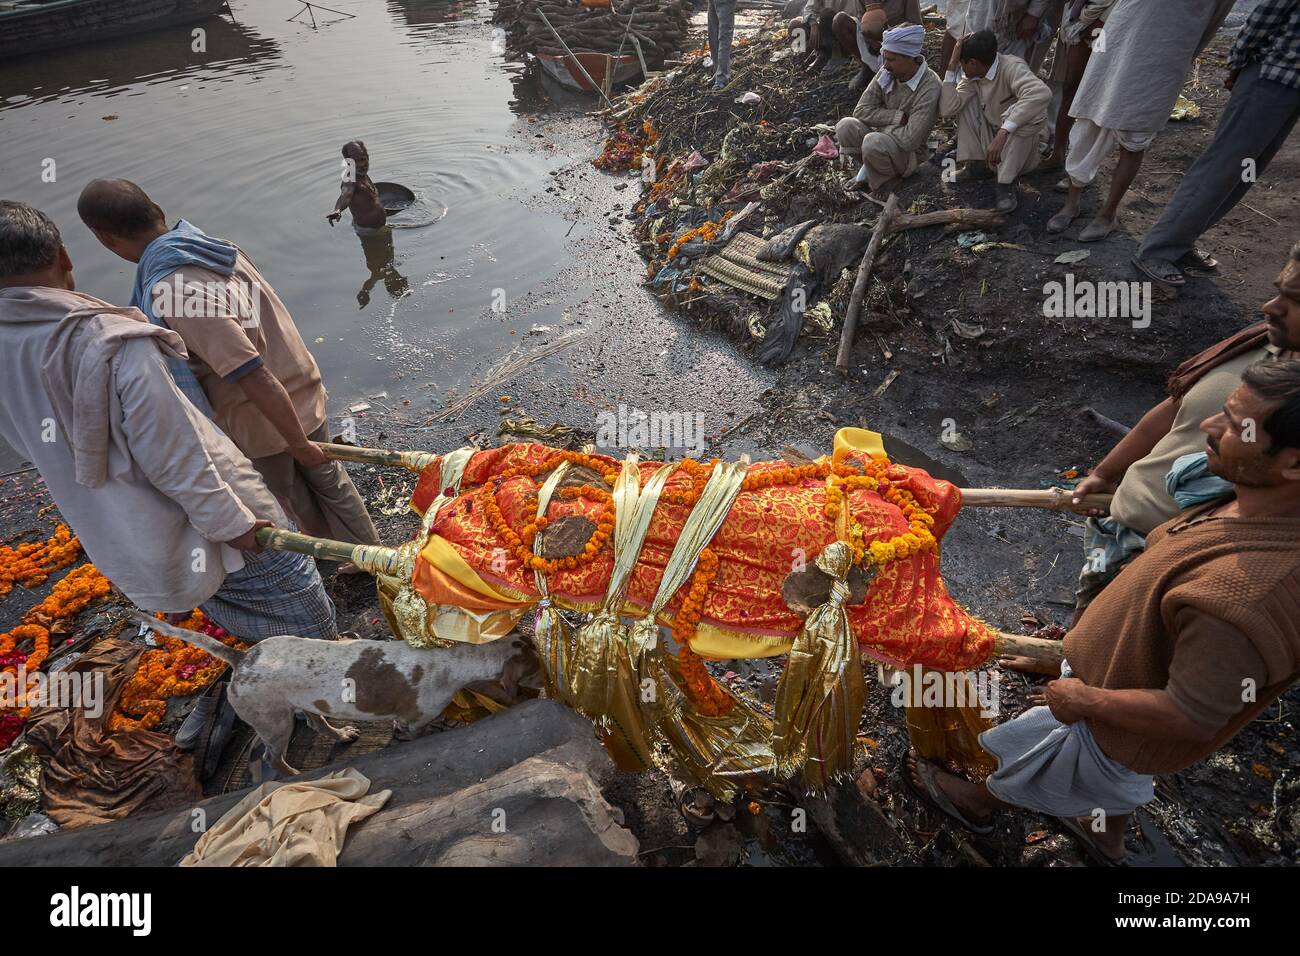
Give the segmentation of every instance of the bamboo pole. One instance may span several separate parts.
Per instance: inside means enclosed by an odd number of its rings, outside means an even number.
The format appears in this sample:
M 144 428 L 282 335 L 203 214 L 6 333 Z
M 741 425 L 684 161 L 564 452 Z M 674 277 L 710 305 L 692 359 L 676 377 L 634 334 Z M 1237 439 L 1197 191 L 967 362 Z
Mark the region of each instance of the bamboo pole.
M 858 317 L 877 254 L 882 241 L 898 211 L 897 194 L 891 194 L 876 223 L 866 250 L 861 261 L 844 320 L 836 363 L 837 370 L 843 373 L 847 371 Z
M 1064 658 L 1063 641 L 1019 635 L 998 631 L 992 661 L 1001 656 L 1023 656 L 1059 669 L 1060 664 Z
M 961 489 L 962 507 L 992 507 L 1037 508 L 1052 510 L 1076 510 L 1074 508 L 1108 510 L 1113 495 L 1107 494 L 1085 495 L 1077 507 L 1073 502 L 1073 492 L 1067 488 L 1053 487 L 1054 488 L 1028 490 L 987 488 L 971 489 Z
M 401 570 L 401 557 L 398 549 L 381 546 L 349 543 L 330 539 L 316 537 L 278 528 L 262 528 L 256 532 L 256 541 L 264 548 L 303 554 L 319 559 L 344 563 L 349 562 L 372 574 L 395 573 Z
M 321 442 L 317 444 L 325 454 L 333 460 L 357 462 L 385 466 L 402 467 L 416 473 L 421 472 L 427 465 L 438 457 L 435 453 L 419 451 L 398 451 Z
M 1076 507 L 1073 502 L 1072 492 L 1067 488 L 1054 487 L 1042 489 L 960 488 L 963 507 L 990 507 L 1035 508 L 1059 511 L 1081 509 L 1108 510 L 1112 496 L 1108 494 L 1087 495 Z M 330 459 L 405 468 L 418 474 L 439 456 L 428 451 L 399 451 L 319 442 L 319 446 Z

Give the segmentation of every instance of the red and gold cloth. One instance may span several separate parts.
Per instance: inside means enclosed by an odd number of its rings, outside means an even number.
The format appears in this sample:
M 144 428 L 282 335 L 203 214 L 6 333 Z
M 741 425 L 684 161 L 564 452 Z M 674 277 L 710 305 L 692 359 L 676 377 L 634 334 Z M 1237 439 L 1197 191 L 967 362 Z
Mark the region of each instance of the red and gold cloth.
M 795 567 L 811 566 L 817 555 L 837 538 L 835 521 L 826 516 L 826 483 L 812 477 L 792 484 L 741 492 L 709 546 L 719 561 L 717 575 L 707 594 L 691 649 L 714 660 L 765 657 L 786 653 L 805 622 L 782 599 L 782 585 Z M 539 600 L 534 575 L 496 535 L 481 504 L 480 485 L 509 470 L 541 465 L 560 451 L 537 443 L 520 443 L 476 452 L 465 466 L 459 492 L 440 507 L 415 567 L 413 586 L 428 603 L 481 613 L 495 611 L 522 612 Z M 986 662 L 994 652 L 995 632 L 952 600 L 940 574 L 938 552 L 922 551 L 880 567 L 862 602 L 846 606 L 851 628 L 863 654 L 888 666 L 964 670 Z M 624 611 L 634 616 L 647 613 L 690 507 L 662 499 L 655 510 L 638 563 L 632 572 Z M 548 576 L 550 595 L 557 605 L 591 612 L 601 604 L 612 567 L 613 555 L 607 547 L 589 562 Z M 891 482 L 908 491 L 934 517 L 933 534 L 941 539 L 960 508 L 960 490 L 920 469 L 893 464 L 888 471 Z M 858 488 L 846 493 L 849 511 L 867 531 L 867 540 L 887 540 L 910 530 L 901 510 L 872 490 Z M 539 477 L 510 477 L 496 486 L 496 499 L 510 527 L 520 530 L 532 520 Z M 444 489 L 440 487 L 440 458 L 425 467 L 412 495 L 412 507 L 421 514 Z M 549 506 L 549 520 L 578 514 L 595 520 L 606 504 L 589 498 L 554 498 Z M 695 479 L 681 467 L 670 476 L 662 498 L 689 493 Z M 749 476 L 789 467 L 780 460 L 752 464 Z M 667 626 L 684 598 L 683 587 L 660 616 Z M 661 463 L 641 463 L 643 484 Z M 866 456 L 850 451 L 844 461 L 860 464 Z M 618 467 L 618 459 L 595 456 Z

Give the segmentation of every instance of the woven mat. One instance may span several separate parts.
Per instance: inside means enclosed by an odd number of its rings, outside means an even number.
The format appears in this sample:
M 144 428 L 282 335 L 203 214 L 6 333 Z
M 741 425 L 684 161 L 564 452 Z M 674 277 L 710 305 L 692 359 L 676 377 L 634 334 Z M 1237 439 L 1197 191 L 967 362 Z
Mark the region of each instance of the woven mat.
M 765 244 L 765 240 L 748 233 L 737 233 L 722 252 L 702 260 L 698 266 L 698 270 L 716 278 L 736 289 L 765 299 L 774 300 L 780 298 L 789 280 L 790 264 L 759 261 L 757 254 Z

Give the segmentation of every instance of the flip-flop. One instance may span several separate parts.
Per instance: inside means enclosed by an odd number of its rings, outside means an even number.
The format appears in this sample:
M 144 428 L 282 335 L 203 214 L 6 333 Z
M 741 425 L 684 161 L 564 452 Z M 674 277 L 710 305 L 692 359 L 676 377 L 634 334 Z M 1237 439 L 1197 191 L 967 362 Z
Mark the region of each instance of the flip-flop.
M 1135 268 L 1154 282 L 1165 286 L 1177 288 L 1186 285 L 1186 278 L 1176 265 L 1160 259 L 1144 260 L 1135 255 L 1131 260 Z M 1147 263 L 1162 263 L 1168 265 L 1173 271 L 1172 275 L 1159 273 L 1154 265 L 1150 265 Z
M 1066 817 L 1057 817 L 1058 822 L 1077 839 L 1091 859 L 1098 864 L 1105 867 L 1124 867 L 1127 855 L 1118 859 L 1114 859 L 1106 855 L 1095 843 L 1088 832 L 1074 818 Z
M 919 797 L 973 833 L 980 835 L 992 833 L 994 829 L 992 824 L 983 825 L 977 824 L 968 819 L 946 796 L 935 780 L 936 767 L 929 761 L 916 756 L 917 771 L 925 790 L 918 788 L 912 779 L 907 763 L 908 754 L 904 754 L 902 772 L 904 780 L 910 789 Z

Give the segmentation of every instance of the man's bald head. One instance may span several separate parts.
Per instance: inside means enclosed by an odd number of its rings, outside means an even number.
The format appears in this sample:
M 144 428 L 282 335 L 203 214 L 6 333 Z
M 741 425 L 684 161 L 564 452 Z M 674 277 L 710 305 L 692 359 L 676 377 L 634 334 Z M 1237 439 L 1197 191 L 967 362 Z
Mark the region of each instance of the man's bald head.
M 165 217 L 162 209 L 136 184 L 124 179 L 94 179 L 84 188 L 78 200 L 77 208 L 80 218 L 94 232 L 127 239 L 133 239 L 165 227 Z
M 880 4 L 872 4 L 867 7 L 862 15 L 860 23 L 863 34 L 874 43 L 879 44 L 888 25 L 888 17 L 885 8 Z

